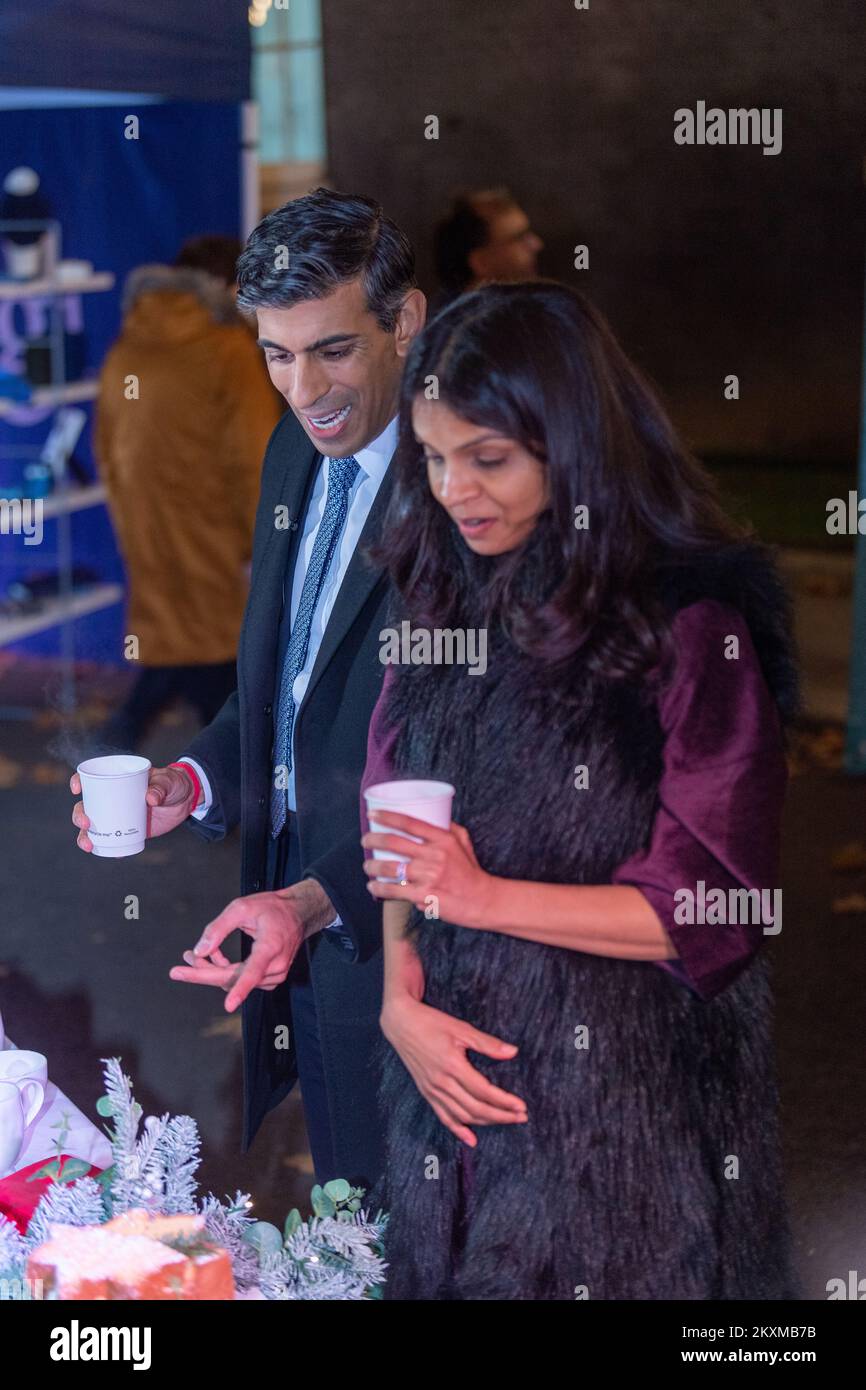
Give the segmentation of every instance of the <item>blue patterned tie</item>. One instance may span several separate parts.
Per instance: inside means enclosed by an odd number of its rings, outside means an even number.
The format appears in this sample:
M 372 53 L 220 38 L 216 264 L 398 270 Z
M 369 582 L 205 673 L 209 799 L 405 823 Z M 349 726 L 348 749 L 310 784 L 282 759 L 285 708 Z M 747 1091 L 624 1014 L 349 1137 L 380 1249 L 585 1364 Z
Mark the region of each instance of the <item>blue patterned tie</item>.
M 287 809 L 287 786 L 278 785 L 278 781 L 287 783 L 292 766 L 292 741 L 295 707 L 292 691 L 295 680 L 306 662 L 314 612 L 348 512 L 348 495 L 359 471 L 357 460 L 351 457 L 329 459 L 327 499 L 304 580 L 297 612 L 291 631 L 284 658 L 277 712 L 271 804 L 271 836 L 277 837 L 285 824 Z

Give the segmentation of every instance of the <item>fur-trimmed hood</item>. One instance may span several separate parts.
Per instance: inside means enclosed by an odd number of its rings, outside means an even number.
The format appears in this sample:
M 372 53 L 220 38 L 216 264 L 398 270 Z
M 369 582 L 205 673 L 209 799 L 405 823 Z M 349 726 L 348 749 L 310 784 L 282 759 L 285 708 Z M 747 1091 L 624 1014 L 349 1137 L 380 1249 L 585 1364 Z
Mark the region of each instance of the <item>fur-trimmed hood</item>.
M 247 593 L 242 570 L 249 556 L 263 456 L 269 437 L 281 414 L 281 405 L 252 334 L 231 307 L 224 285 L 197 270 L 143 265 L 127 280 L 123 329 L 102 363 L 94 440 L 101 480 L 105 483 L 129 583 L 127 630 L 137 634 L 143 667 L 213 665 L 234 660 Z M 130 380 L 136 382 L 136 405 L 129 405 Z
M 178 267 L 154 263 L 136 267 L 126 278 L 122 299 L 125 332 L 141 337 L 152 338 L 197 336 L 213 324 L 236 325 L 243 322 L 230 289 L 219 279 L 202 270 L 184 266 Z

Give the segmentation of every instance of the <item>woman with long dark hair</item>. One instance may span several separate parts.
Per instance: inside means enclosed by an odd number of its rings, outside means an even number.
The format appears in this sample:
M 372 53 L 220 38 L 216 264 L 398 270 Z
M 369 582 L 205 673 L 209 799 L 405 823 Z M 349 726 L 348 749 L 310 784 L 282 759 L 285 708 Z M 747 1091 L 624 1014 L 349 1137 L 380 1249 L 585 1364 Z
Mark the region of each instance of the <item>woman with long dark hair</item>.
M 784 731 L 798 704 L 787 600 L 767 551 L 725 519 L 708 476 L 681 445 L 652 390 L 624 355 L 601 316 L 580 295 L 553 283 L 490 286 L 455 301 L 416 340 L 404 379 L 396 473 L 381 555 L 395 583 L 394 625 L 486 634 L 486 669 L 442 661 L 389 666 L 372 724 L 364 786 L 395 777 L 439 779 L 457 788 L 450 830 L 377 810 L 388 832 L 363 835 L 370 892 L 384 901 L 385 973 L 381 1094 L 389 1164 L 379 1199 L 389 1211 L 387 1297 L 490 1299 L 776 1299 L 796 1297 L 781 1179 L 768 965 L 760 945 L 782 925 L 776 878 L 785 775 Z

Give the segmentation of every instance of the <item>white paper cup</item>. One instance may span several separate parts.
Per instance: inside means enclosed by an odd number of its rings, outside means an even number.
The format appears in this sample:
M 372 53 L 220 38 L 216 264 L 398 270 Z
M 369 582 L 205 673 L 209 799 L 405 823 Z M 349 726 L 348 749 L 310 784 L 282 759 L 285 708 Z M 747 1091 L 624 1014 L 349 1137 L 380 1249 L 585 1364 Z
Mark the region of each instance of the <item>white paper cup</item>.
M 138 853 L 145 848 L 147 817 L 146 795 L 151 764 L 148 759 L 130 753 L 87 759 L 76 768 L 81 781 L 84 810 L 91 823 L 86 833 L 92 841 L 94 854 L 103 857 L 121 857 Z
M 455 789 L 452 785 L 440 781 L 406 779 L 377 784 L 366 789 L 364 793 L 370 828 L 374 833 L 400 834 L 418 844 L 418 838 L 374 821 L 373 812 L 377 809 L 395 812 L 416 818 L 443 829 L 450 828 L 452 806 Z M 372 854 L 375 859 L 399 860 L 399 855 L 395 851 L 375 849 Z M 398 879 L 379 876 L 380 882 L 398 882 Z

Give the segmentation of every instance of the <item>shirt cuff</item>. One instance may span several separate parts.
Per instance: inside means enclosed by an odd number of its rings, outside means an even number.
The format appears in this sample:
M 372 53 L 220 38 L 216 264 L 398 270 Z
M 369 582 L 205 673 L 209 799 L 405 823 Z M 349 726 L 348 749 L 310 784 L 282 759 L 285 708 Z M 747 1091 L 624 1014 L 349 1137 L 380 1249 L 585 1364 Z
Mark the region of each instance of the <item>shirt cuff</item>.
M 206 774 L 200 764 L 192 758 L 187 756 L 183 756 L 176 761 L 188 763 L 197 775 L 201 784 L 203 799 L 201 804 L 189 814 L 197 820 L 203 820 L 211 810 L 213 805 L 212 789 Z
M 335 919 L 324 928 L 324 930 L 331 930 L 343 926 L 343 922 L 341 917 L 338 914 Z

